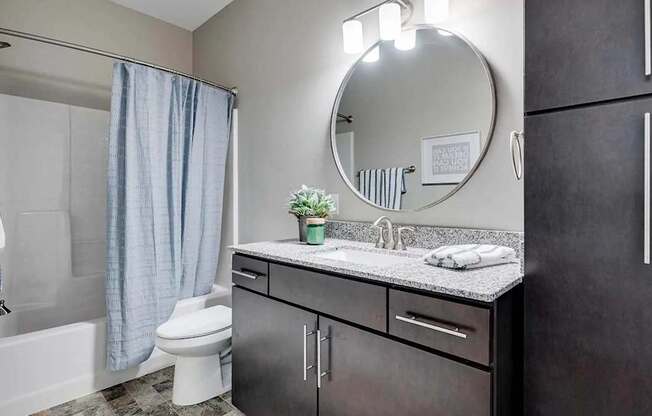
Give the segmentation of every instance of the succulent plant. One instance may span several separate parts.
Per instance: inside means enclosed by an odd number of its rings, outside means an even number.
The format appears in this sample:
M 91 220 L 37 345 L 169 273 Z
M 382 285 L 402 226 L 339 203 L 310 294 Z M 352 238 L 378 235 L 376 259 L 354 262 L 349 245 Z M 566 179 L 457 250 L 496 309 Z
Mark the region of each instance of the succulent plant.
M 314 188 L 302 185 L 300 189 L 292 193 L 291 192 L 289 203 L 289 212 L 298 218 L 311 216 L 325 218 L 335 209 L 335 204 L 331 196 L 326 194 L 324 190 Z

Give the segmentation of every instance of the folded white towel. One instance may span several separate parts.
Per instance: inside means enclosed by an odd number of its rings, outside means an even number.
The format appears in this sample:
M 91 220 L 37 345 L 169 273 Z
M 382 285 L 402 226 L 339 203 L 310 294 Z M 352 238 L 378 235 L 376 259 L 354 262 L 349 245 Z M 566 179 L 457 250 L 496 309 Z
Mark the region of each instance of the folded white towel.
M 456 269 L 467 269 L 478 268 L 508 263 L 516 261 L 516 254 L 514 249 L 508 247 L 493 245 L 468 244 L 466 245 L 459 245 L 443 246 L 427 254 L 424 258 L 425 262 L 432 265 L 440 267 Z

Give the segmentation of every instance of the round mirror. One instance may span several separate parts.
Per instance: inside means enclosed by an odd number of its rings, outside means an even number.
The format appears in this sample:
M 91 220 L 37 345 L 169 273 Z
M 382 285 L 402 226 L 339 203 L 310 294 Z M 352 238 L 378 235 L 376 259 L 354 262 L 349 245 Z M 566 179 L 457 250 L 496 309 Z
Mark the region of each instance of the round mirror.
M 495 114 L 495 93 L 491 72 L 483 57 L 472 44 L 454 33 L 430 26 L 418 26 L 405 32 L 398 41 L 380 42 L 369 49 L 347 74 L 341 86 L 334 106 L 331 127 L 331 144 L 336 163 L 341 175 L 349 187 L 363 200 L 377 207 L 390 210 L 419 210 L 441 203 L 455 193 L 473 174 L 485 154 L 492 136 Z

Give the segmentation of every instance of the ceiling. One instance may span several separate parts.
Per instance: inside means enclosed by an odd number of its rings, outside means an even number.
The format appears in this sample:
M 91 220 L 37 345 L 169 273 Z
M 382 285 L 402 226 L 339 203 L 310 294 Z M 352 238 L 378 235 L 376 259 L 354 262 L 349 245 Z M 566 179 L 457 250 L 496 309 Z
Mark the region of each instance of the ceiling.
M 204 23 L 226 6 L 234 0 L 109 0 L 115 3 L 159 19 L 188 30 L 193 31 Z

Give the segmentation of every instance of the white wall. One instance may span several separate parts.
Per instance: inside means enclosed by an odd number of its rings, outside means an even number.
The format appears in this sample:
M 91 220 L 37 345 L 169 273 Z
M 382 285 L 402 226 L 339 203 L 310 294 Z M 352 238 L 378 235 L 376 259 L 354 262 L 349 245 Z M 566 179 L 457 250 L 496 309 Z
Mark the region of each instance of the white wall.
M 7 246 L 1 258 L 5 274 L 4 288 L 11 305 L 18 308 L 41 306 L 59 306 L 72 313 L 85 309 L 89 311 L 88 319 L 103 315 L 103 296 L 105 235 L 105 210 L 106 142 L 108 130 L 108 112 L 81 108 L 62 104 L 0 94 L 0 179 L 0 207 L 7 234 Z
M 239 87 L 240 131 L 240 234 L 242 242 L 296 236 L 296 221 L 287 214 L 286 202 L 289 191 L 304 183 L 320 186 L 339 194 L 341 218 L 357 220 L 373 220 L 384 212 L 360 202 L 344 184 L 336 171 L 331 154 L 329 129 L 332 106 L 341 81 L 356 57 L 343 54 L 341 40 L 341 21 L 378 1 L 371 0 L 236 0 L 194 32 L 194 70 L 200 75 Z M 460 32 L 479 48 L 493 69 L 497 90 L 498 113 L 494 139 L 486 157 L 475 176 L 456 196 L 438 206 L 423 212 L 392 214 L 393 220 L 414 223 L 515 230 L 523 229 L 523 185 L 515 180 L 511 171 L 508 147 L 509 132 L 523 127 L 523 0 L 452 0 L 450 27 Z M 225 242 L 229 241 L 229 230 L 225 230 Z M 367 44 L 376 40 L 367 35 Z
M 192 72 L 192 34 L 188 31 L 105 0 L 1 0 L 0 5 L 0 27 L 28 32 L 101 49 L 149 61 L 186 72 Z M 0 39 L 12 43 L 12 48 L 0 50 L 0 93 L 5 93 L 92 108 L 109 110 L 112 60 L 76 51 L 0 35 Z

